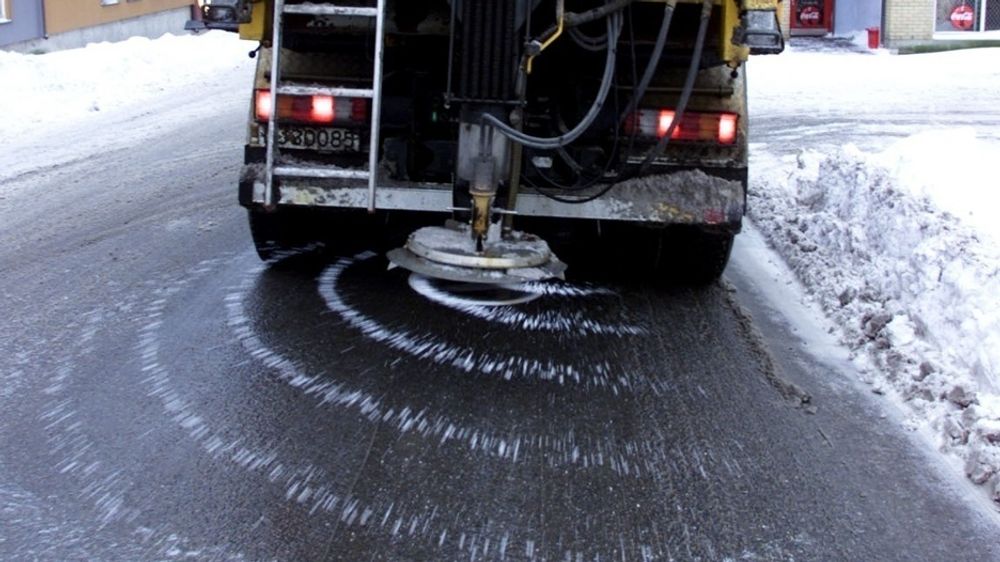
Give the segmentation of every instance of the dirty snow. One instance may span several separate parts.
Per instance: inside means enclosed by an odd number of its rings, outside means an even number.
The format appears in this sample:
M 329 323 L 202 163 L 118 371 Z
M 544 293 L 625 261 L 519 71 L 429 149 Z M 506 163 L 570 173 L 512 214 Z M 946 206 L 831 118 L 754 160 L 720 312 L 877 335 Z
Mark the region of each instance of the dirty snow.
M 751 218 L 773 247 L 779 252 L 836 327 L 836 333 L 874 392 L 899 398 L 912 412 L 906 424 L 936 434 L 940 448 L 963 459 L 967 476 L 1000 501 L 1000 229 L 1000 188 L 994 169 L 1000 156 L 996 101 L 1000 86 L 1000 49 L 988 49 L 903 57 L 849 53 L 797 52 L 751 63 L 751 101 L 758 127 L 767 131 L 752 148 Z M 812 125 L 822 132 L 802 143 Z M 798 135 L 799 143 L 783 142 Z M 771 126 L 787 116 L 788 123 Z

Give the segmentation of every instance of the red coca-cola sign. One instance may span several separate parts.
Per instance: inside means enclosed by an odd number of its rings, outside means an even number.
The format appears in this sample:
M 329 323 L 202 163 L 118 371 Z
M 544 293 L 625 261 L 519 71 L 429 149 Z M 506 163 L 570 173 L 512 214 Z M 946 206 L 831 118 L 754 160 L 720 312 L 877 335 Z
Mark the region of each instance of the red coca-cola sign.
M 973 28 L 975 21 L 975 11 L 971 6 L 963 4 L 963 5 L 958 6 L 951 12 L 950 19 L 952 25 L 957 29 L 965 31 L 970 30 Z
M 822 24 L 822 12 L 817 6 L 807 6 L 802 8 L 799 14 L 800 23 L 805 26 L 818 26 Z
M 832 0 L 792 0 L 792 10 L 791 27 L 798 29 L 803 29 L 816 30 L 829 29 L 832 10 Z

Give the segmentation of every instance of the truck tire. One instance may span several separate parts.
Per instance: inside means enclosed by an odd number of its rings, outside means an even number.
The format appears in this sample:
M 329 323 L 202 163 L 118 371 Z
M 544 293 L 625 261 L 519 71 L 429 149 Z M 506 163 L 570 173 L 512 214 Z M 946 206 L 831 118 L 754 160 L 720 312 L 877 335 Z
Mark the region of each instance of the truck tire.
M 267 212 L 255 209 L 248 209 L 248 215 L 250 232 L 257 253 L 262 261 L 271 261 L 294 253 L 310 242 L 310 238 L 305 217 L 300 217 L 288 211 L 281 211 Z
M 665 275 L 671 281 L 690 286 L 703 287 L 712 284 L 720 278 L 728 263 L 735 236 L 732 232 L 714 232 L 693 228 L 677 228 L 668 230 L 664 235 L 663 244 L 658 266 L 661 276 Z

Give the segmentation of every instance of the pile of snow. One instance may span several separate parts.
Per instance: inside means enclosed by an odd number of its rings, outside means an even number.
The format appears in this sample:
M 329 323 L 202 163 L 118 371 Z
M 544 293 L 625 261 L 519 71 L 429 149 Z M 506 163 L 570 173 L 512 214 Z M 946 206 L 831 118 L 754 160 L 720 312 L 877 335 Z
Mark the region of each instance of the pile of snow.
M 1000 157 L 1000 111 L 995 100 L 1000 77 L 1000 49 L 990 48 L 896 57 L 883 50 L 862 52 L 854 46 L 839 47 L 793 42 L 785 55 L 755 58 L 748 64 L 749 96 L 755 144 L 751 148 L 751 218 L 837 326 L 836 335 L 848 347 L 874 391 L 898 397 L 911 407 L 910 426 L 930 429 L 940 440 L 941 448 L 963 459 L 968 477 L 983 485 L 1000 501 L 1000 268 L 1000 193 L 993 168 Z
M 211 80 L 222 71 L 248 68 L 247 54 L 257 44 L 238 40 L 233 34 L 215 31 L 196 36 L 191 35 L 175 36 L 168 34 L 154 40 L 138 37 L 117 43 L 95 43 L 82 48 L 38 55 L 0 51 L 0 74 L 3 78 L 3 86 L 0 90 L 0 107 L 6 108 L 4 119 L 0 120 L 0 137 L 9 138 L 13 135 L 34 132 L 85 119 L 91 114 L 137 105 L 167 94 L 187 97 L 192 104 L 199 103 L 196 90 L 206 80 Z
M 941 438 L 942 447 L 965 459 L 967 475 L 977 484 L 988 484 L 995 500 L 1000 501 L 1000 223 L 1000 188 L 995 171 L 1000 143 L 980 138 L 969 128 L 921 133 L 896 143 L 881 153 L 866 154 L 851 144 L 825 154 L 807 150 L 764 166 L 767 171 L 754 178 L 750 206 L 752 219 L 839 328 L 838 334 L 877 393 L 895 394 L 913 408 L 912 424 L 930 426 Z

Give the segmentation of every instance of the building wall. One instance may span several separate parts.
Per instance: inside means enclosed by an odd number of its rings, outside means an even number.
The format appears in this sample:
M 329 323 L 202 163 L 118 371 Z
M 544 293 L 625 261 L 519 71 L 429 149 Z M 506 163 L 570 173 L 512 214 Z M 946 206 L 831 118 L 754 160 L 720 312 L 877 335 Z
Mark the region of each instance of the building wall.
M 933 39 L 933 31 L 935 23 L 935 0 L 886 0 L 884 19 L 885 20 L 883 34 L 885 45 L 891 47 L 916 43 L 927 42 Z
M 105 24 L 101 24 L 47 36 L 43 38 L 29 40 L 4 46 L 4 49 L 23 52 L 46 52 L 83 47 L 89 43 L 122 41 L 135 36 L 155 38 L 167 33 L 179 34 L 184 32 L 184 25 L 191 17 L 190 7 L 183 7 Z
M 50 35 L 111 23 L 164 11 L 191 6 L 195 0 L 45 0 L 45 18 L 46 32 Z
M 882 0 L 837 0 L 835 7 L 834 34 L 840 36 L 845 36 L 857 31 L 864 30 L 868 28 L 881 26 Z
M 44 32 L 42 13 L 42 0 L 0 0 L 4 5 L 7 20 L 0 24 L 0 47 L 24 41 L 42 37 Z
M 778 14 L 781 28 L 786 39 L 790 36 L 790 23 L 791 19 L 790 15 L 791 11 L 791 0 L 782 0 L 779 5 Z

